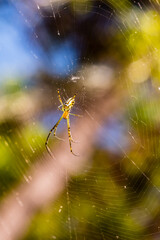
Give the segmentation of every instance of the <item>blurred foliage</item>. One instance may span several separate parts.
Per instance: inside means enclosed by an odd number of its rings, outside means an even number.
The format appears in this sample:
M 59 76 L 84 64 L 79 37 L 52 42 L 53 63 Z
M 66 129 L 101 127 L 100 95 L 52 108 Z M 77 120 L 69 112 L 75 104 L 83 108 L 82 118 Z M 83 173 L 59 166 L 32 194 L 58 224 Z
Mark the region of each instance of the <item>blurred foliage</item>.
M 117 182 L 112 179 L 118 178 L 112 165 L 107 164 L 107 156 L 105 152 L 96 151 L 93 157 L 93 166 L 86 171 L 81 175 L 74 177 L 61 197 L 54 205 L 42 210 L 35 218 L 29 233 L 24 239 L 71 239 L 69 238 L 78 239 L 101 239 L 103 238 L 112 239 L 112 235 L 121 239 L 130 239 L 130 236 L 134 236 L 137 239 L 142 239 L 143 226 L 139 223 L 137 223 L 133 217 L 128 214 L 130 207 L 128 204 L 127 195 L 129 194 L 129 190 L 119 186 L 118 179 Z
M 84 172 L 72 178 L 62 195 L 55 203 L 40 210 L 34 218 L 24 240 L 60 239 L 98 239 L 149 240 L 154 239 L 154 233 L 158 235 L 159 227 L 159 193 L 155 187 L 160 187 L 160 178 L 159 173 L 160 167 L 159 160 L 160 154 L 159 127 L 160 119 L 159 106 L 160 102 L 159 93 L 160 65 L 160 18 L 158 1 L 152 1 L 152 5 L 149 1 L 92 1 L 72 1 L 60 4 L 55 19 L 53 15 L 54 4 L 45 7 L 41 6 L 35 25 L 32 18 L 29 27 L 32 31 L 29 36 L 34 43 L 32 34 L 38 36 L 37 41 L 41 51 L 46 50 L 46 56 L 42 62 L 47 62 L 45 66 L 41 66 L 37 73 L 27 80 L 25 75 L 20 78 L 13 76 L 1 83 L 0 110 L 1 108 L 0 128 L 0 201 L 13 190 L 15 186 L 24 181 L 30 182 L 27 172 L 45 151 L 44 142 L 49 130 L 47 118 L 52 125 L 54 117 L 54 111 L 57 105 L 56 87 L 60 88 L 65 96 L 75 91 L 85 92 L 82 103 L 89 108 L 93 106 L 96 93 L 90 84 L 90 94 L 87 88 L 82 91 L 82 86 L 87 80 L 71 82 L 71 77 L 84 71 L 83 67 L 94 64 L 100 67 L 105 64 L 111 68 L 115 76 L 114 84 L 120 88 L 125 88 L 129 95 L 124 107 L 119 109 L 119 114 L 126 123 L 126 133 L 129 142 L 127 150 L 119 153 L 102 148 L 95 144 L 90 165 L 85 167 Z M 72 46 L 77 50 L 78 68 L 68 69 L 68 76 L 56 76 L 47 69 L 54 67 L 49 64 L 54 43 L 56 51 L 59 47 L 58 38 L 61 45 L 65 44 L 66 39 L 76 40 Z M 22 17 L 23 21 L 28 20 L 28 14 Z M 101 88 L 102 94 L 106 89 L 103 84 Z M 65 51 L 64 56 L 68 55 L 70 51 Z

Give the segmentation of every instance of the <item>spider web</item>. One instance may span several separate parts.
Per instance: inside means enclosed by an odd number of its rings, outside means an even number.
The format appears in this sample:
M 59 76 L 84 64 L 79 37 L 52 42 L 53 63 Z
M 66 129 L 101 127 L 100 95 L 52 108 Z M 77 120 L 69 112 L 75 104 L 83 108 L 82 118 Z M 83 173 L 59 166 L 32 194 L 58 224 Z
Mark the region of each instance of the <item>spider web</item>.
M 119 109 L 106 119 L 103 124 L 99 124 L 99 130 L 91 159 L 84 167 L 83 171 L 69 181 L 66 176 L 66 189 L 60 198 L 52 205 L 35 216 L 28 232 L 24 239 L 111 239 L 121 239 L 125 240 L 140 239 L 159 239 L 159 199 L 160 195 L 159 182 L 159 90 L 158 80 L 151 73 L 150 55 L 154 52 L 152 48 L 145 57 L 138 55 L 138 36 L 141 27 L 142 18 L 147 19 L 146 13 L 150 10 L 155 11 L 159 3 L 155 1 L 123 1 L 119 2 L 113 1 L 37 1 L 23 4 L 12 2 L 33 36 L 32 41 L 43 46 L 42 52 L 46 51 L 48 55 L 44 58 L 46 63 L 42 62 L 43 68 L 42 78 L 39 74 L 42 84 L 43 95 L 55 96 L 51 99 L 52 103 L 44 106 L 48 109 L 44 117 L 40 115 L 38 120 L 47 127 L 44 135 L 47 134 L 48 124 L 52 127 L 53 121 L 57 119 L 57 114 L 55 110 L 57 106 L 56 89 L 60 89 L 63 101 L 79 91 L 79 96 L 76 103 L 75 113 L 87 113 L 92 120 L 96 121 L 95 99 L 102 94 L 117 85 L 125 89 L 127 101 L 123 107 L 120 103 Z M 29 183 L 29 178 L 24 175 L 26 166 L 30 164 L 24 154 L 25 163 L 17 162 L 17 175 L 22 173 Z M 103 51 L 108 51 L 107 58 L 100 58 L 97 53 L 99 48 Z M 113 40 L 115 34 L 121 45 L 112 46 L 110 36 Z M 122 46 L 128 56 L 128 65 L 123 60 L 123 51 L 118 46 Z M 32 48 L 31 54 L 39 61 L 42 60 Z M 83 33 L 85 27 L 90 30 L 86 40 Z M 41 150 L 41 146 L 36 145 L 32 152 Z M 32 18 L 27 9 L 31 9 L 36 17 Z M 103 37 L 108 43 L 108 48 L 104 47 Z M 66 127 L 62 124 L 59 132 L 63 132 Z M 113 57 L 109 48 L 115 49 Z M 95 31 L 100 40 L 94 39 Z M 6 144 L 11 144 L 8 137 Z M 129 43 L 123 46 L 123 41 Z M 122 52 L 116 56 L 116 51 Z M 37 136 L 41 136 L 37 129 Z M 34 124 L 34 118 L 30 121 Z M 50 108 L 52 104 L 54 111 Z M 99 81 L 94 80 L 99 77 Z

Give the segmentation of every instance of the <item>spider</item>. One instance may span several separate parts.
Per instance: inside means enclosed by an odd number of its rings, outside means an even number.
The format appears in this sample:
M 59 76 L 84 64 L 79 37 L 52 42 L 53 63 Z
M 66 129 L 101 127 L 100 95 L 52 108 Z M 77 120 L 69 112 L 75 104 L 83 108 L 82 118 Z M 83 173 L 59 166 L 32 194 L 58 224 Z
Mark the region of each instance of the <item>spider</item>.
M 76 94 L 63 103 L 60 95 L 59 90 L 57 90 L 58 96 L 58 98 L 61 104 L 58 108 L 59 110 L 63 112 L 62 116 L 60 118 L 57 122 L 52 128 L 51 130 L 50 130 L 45 143 L 46 148 L 50 155 L 50 150 L 48 146 L 48 141 L 51 134 L 54 129 L 54 136 L 56 136 L 56 131 L 59 124 L 63 118 L 67 120 L 68 134 L 69 139 L 70 151 L 73 155 L 77 156 L 77 155 L 73 153 L 72 148 L 72 144 L 70 143 L 74 142 L 71 135 L 70 126 L 69 115 L 71 115 L 80 117 L 82 116 L 75 114 L 69 112 L 71 111 L 74 104 L 75 104 L 75 100 Z

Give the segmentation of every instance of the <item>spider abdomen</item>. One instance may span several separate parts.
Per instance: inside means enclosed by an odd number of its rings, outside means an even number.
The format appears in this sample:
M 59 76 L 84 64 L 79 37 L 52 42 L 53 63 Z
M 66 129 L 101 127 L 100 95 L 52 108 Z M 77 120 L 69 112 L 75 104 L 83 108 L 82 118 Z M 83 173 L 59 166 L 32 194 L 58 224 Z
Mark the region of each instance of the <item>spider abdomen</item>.
M 69 115 L 69 112 L 68 111 L 64 111 L 63 116 L 64 119 L 67 119 Z

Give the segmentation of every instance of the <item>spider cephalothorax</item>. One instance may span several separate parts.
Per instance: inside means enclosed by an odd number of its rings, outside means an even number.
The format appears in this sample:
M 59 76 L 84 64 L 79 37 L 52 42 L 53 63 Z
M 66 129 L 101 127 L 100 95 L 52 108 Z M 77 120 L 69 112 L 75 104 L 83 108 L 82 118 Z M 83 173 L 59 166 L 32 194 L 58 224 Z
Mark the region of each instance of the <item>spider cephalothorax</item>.
M 58 107 L 58 109 L 64 112 L 64 113 L 67 112 L 69 113 L 70 112 L 72 108 L 75 103 L 75 99 L 76 93 L 74 96 L 70 98 L 63 104 Z M 67 119 L 66 118 L 66 117 L 63 116 L 63 118 Z

